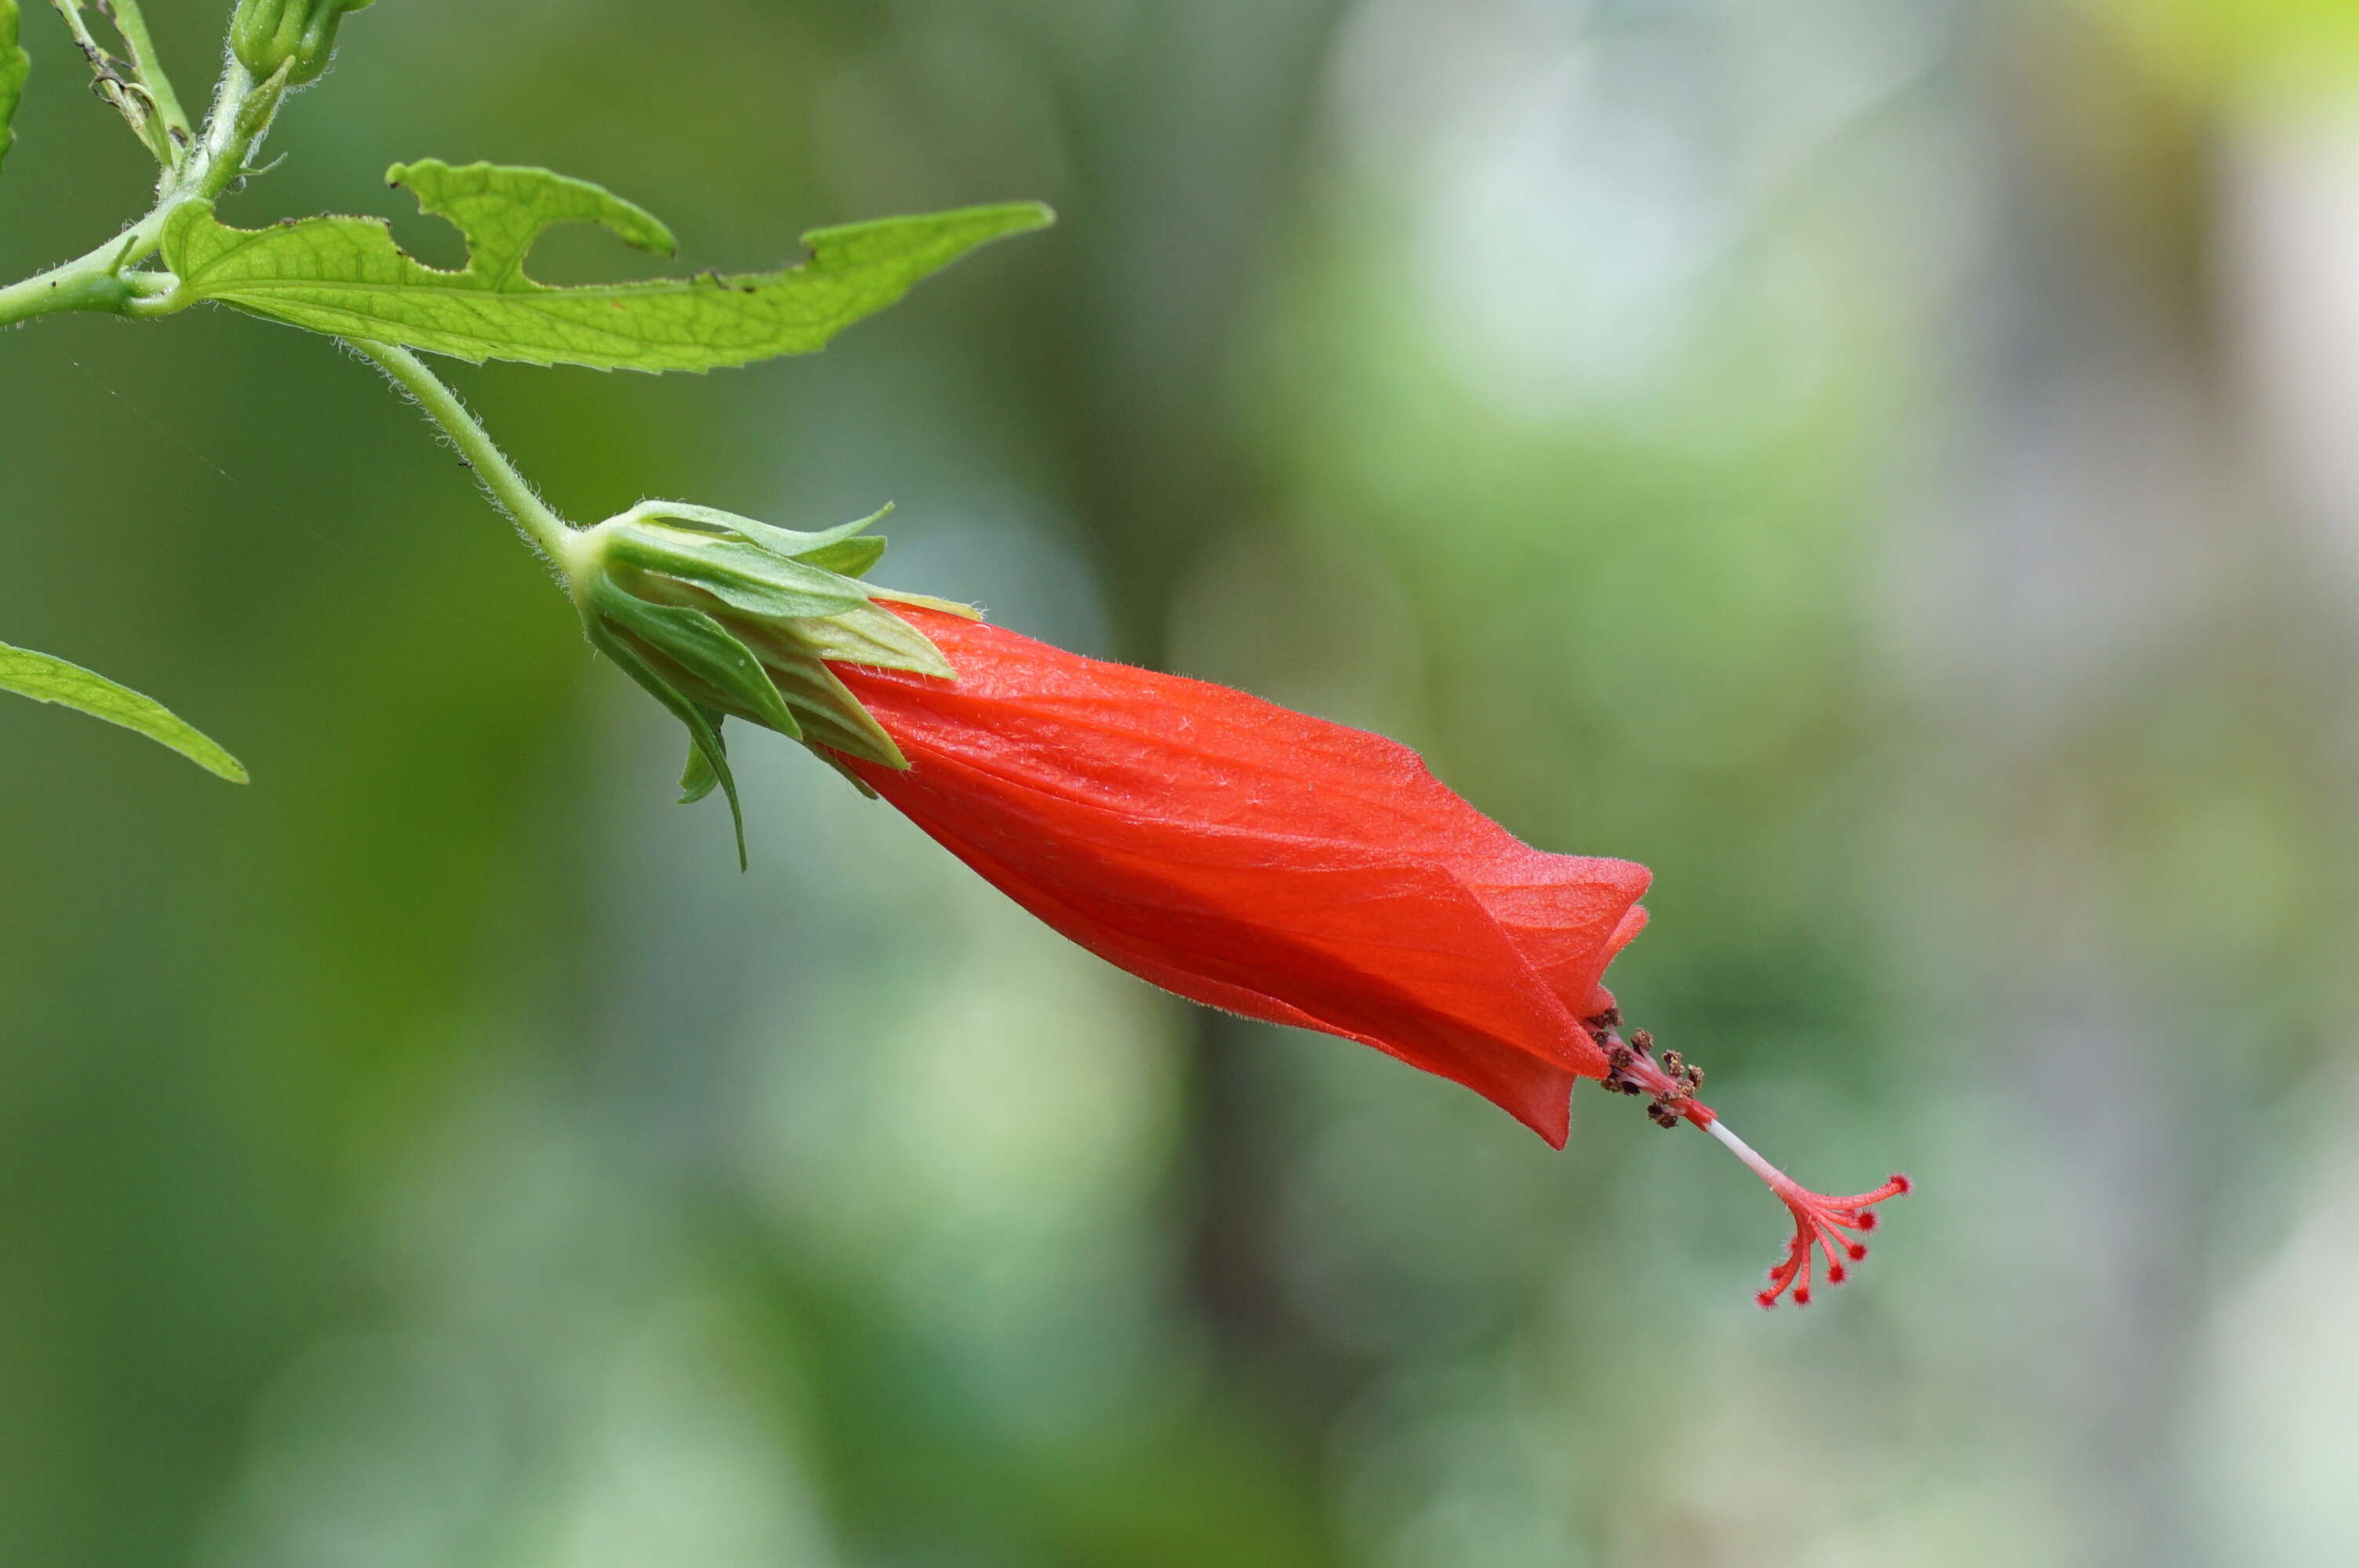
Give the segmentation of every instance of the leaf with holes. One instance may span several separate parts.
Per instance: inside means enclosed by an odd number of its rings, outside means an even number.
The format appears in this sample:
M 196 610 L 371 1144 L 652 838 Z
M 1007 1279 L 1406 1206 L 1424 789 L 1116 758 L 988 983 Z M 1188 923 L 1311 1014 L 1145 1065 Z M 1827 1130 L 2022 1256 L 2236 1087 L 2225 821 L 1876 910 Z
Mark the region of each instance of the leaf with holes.
M 178 301 L 216 300 L 294 327 L 464 358 L 647 371 L 704 371 L 821 349 L 836 332 L 899 301 L 915 283 L 995 239 L 1047 226 L 1054 216 L 1037 202 L 985 206 L 823 229 L 803 236 L 811 259 L 781 271 L 577 287 L 543 286 L 524 272 L 527 253 L 549 228 L 569 222 L 596 222 L 636 248 L 669 256 L 674 238 L 654 216 L 595 185 L 538 168 L 426 161 L 390 168 L 387 179 L 415 194 L 422 211 L 447 219 L 468 239 L 469 265 L 458 272 L 430 267 L 400 250 L 382 219 L 327 215 L 247 232 L 222 224 L 204 205 L 181 209 L 161 237 L 166 262 L 179 276 Z

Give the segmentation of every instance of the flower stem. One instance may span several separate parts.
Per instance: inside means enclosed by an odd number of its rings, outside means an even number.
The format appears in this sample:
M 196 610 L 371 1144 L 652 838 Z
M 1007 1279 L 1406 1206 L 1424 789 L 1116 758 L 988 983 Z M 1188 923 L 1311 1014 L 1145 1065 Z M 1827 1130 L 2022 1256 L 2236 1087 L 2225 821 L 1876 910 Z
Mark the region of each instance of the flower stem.
M 528 542 L 554 565 L 565 569 L 579 533 L 539 498 L 518 470 L 458 397 L 414 352 L 397 346 L 342 338 L 346 347 L 376 365 L 425 411 L 460 452 L 497 508 L 506 514 Z
M 160 221 L 153 213 L 134 229 L 78 258 L 0 289 L 0 329 L 39 316 L 74 311 L 125 312 L 131 300 L 152 288 L 143 274 L 125 274 L 123 267 L 155 247 L 154 230 L 160 229 Z M 169 279 L 160 280 L 152 292 L 169 287 Z

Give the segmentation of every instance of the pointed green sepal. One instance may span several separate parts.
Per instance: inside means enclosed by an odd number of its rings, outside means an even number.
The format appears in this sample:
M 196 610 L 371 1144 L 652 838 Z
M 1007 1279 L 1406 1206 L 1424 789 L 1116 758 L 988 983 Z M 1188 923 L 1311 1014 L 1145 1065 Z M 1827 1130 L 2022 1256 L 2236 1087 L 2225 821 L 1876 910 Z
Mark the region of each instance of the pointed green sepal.
M 778 556 L 799 559 L 858 536 L 894 511 L 890 502 L 865 517 L 817 533 L 791 530 L 717 509 L 690 503 L 646 500 L 610 522 L 617 524 L 649 520 L 682 523 L 703 533 L 737 536 L 761 545 Z
M 899 771 L 909 764 L 896 742 L 821 658 L 792 632 L 770 628 L 748 628 L 748 636 L 757 641 L 773 680 L 801 719 L 804 742 L 815 748 L 853 755 Z
M 866 605 L 869 597 L 854 583 L 834 573 L 774 553 L 747 539 L 642 527 L 618 530 L 607 546 L 608 561 L 643 576 L 684 581 L 738 609 L 757 616 L 787 618 L 825 616 Z
M 908 621 L 872 602 L 854 613 L 795 622 L 788 633 L 810 656 L 832 662 L 906 671 L 945 680 L 954 680 L 957 673 L 929 639 Z
M 650 602 L 617 585 L 612 578 L 602 578 L 592 594 L 592 607 L 612 625 L 663 656 L 695 681 L 715 692 L 755 720 L 799 740 L 801 730 L 761 661 L 730 629 L 701 611 Z
M 679 719 L 689 730 L 692 750 L 722 789 L 731 808 L 741 871 L 749 867 L 742 805 L 717 721 L 709 709 L 687 697 L 623 638 L 592 619 L 585 628 L 592 643 Z
M 803 553 L 795 558 L 804 564 L 854 579 L 864 577 L 882 557 L 887 546 L 887 539 L 879 535 L 864 535 L 847 539 Z
M 708 796 L 718 784 L 718 775 L 700 744 L 690 741 L 679 783 L 682 793 L 676 803 L 681 805 L 696 804 Z M 722 722 L 717 719 L 712 722 L 716 736 L 724 740 Z

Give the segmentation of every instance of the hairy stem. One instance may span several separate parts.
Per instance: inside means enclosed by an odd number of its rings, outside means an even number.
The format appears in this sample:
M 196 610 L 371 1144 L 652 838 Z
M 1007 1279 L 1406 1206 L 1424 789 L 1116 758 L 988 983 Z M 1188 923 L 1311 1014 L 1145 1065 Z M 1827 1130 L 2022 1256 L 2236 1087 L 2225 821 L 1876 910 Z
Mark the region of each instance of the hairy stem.
M 341 340 L 350 350 L 375 363 L 426 412 L 459 451 L 500 511 L 507 515 L 528 542 L 554 565 L 565 567 L 577 532 L 541 500 L 471 412 L 418 355 L 401 347 L 350 339 Z
M 145 221 L 124 235 L 72 261 L 0 289 L 0 329 L 38 316 L 72 311 L 124 312 L 143 292 L 158 292 L 169 287 L 169 280 L 121 270 L 136 254 L 154 250 L 154 235 Z
M 123 232 L 75 259 L 0 289 L 0 329 L 40 316 L 71 311 L 96 311 L 129 315 L 158 315 L 186 308 L 174 295 L 175 279 L 168 274 L 129 271 L 155 254 L 168 219 L 182 207 L 216 199 L 244 174 L 250 156 L 266 132 L 284 84 L 280 79 L 260 83 L 233 58 L 224 66 L 203 134 L 162 182 L 154 208 Z

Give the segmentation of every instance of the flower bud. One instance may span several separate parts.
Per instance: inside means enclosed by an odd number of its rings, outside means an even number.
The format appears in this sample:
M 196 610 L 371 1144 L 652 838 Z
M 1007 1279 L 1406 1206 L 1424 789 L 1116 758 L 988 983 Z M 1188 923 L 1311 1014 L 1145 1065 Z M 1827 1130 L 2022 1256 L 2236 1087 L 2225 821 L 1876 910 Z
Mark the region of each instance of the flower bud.
M 365 7 L 373 0 L 241 0 L 231 22 L 230 45 L 233 54 L 255 78 L 267 81 L 283 67 L 288 69 L 288 85 L 300 85 L 317 79 L 326 69 L 332 54 L 336 31 L 345 13 Z

